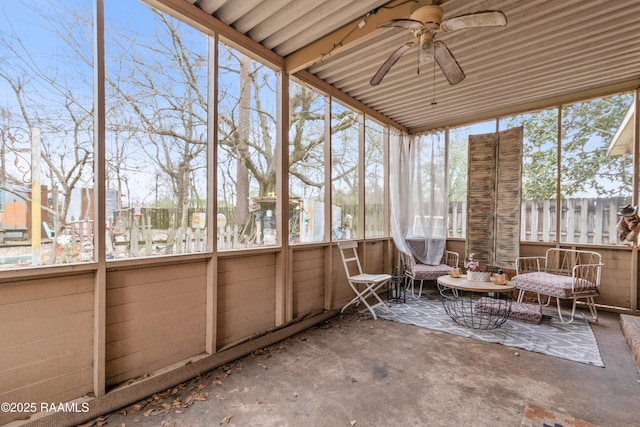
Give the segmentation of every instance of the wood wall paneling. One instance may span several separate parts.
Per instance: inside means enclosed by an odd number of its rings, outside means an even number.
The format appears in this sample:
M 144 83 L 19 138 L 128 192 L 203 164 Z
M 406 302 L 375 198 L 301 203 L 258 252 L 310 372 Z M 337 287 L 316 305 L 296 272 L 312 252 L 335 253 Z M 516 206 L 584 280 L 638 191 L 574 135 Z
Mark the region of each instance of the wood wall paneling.
M 297 318 L 313 311 L 324 309 L 324 273 L 325 269 L 324 248 L 320 247 L 309 250 L 302 250 L 294 249 L 292 259 L 292 268 L 293 318 Z
M 363 268 L 365 272 L 374 274 L 383 273 L 390 273 L 391 271 L 386 271 L 385 266 L 392 264 L 386 260 L 387 252 L 386 254 L 385 247 L 386 243 L 382 241 L 366 242 L 365 245 L 365 252 Z
M 180 264 L 107 272 L 106 311 L 106 346 L 105 367 L 106 385 L 112 386 L 127 380 L 135 378 L 201 353 L 205 352 L 206 286 L 206 260 L 195 263 Z
M 87 274 L 59 278 L 41 279 L 1 285 L 2 297 L 0 301 L 0 402 L 60 402 L 80 397 L 92 391 L 93 329 L 93 274 Z M 16 414 L 4 414 L 0 415 L 0 425 L 9 422 Z
M 217 348 L 219 349 L 229 345 L 252 337 L 271 329 L 275 326 L 276 268 L 276 253 L 261 254 L 239 258 L 223 258 L 219 260 L 218 267 Z
M 628 250 L 620 250 L 594 248 L 589 249 L 601 253 L 604 265 L 602 271 L 600 294 L 594 301 L 598 304 L 626 308 L 631 308 L 631 285 L 632 276 L 630 267 L 631 263 L 632 251 Z
M 332 276 L 331 274 L 332 282 L 332 301 L 331 308 L 341 309 L 347 302 L 355 296 L 348 282 L 341 257 L 339 248 L 334 244 L 332 252 Z

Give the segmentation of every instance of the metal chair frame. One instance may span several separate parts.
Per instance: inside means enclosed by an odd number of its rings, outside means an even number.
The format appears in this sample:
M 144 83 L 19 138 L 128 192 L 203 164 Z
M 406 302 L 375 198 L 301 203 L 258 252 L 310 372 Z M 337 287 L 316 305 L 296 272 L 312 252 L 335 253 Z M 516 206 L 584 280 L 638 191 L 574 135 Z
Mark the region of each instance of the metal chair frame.
M 421 297 L 423 286 L 425 280 L 434 281 L 440 276 L 447 275 L 450 269 L 458 267 L 459 259 L 459 254 L 456 252 L 445 250 L 440 265 L 428 272 L 420 272 L 416 271 L 416 267 L 418 264 L 412 254 L 400 252 L 401 257 L 402 267 L 405 276 L 406 290 L 410 287 L 413 298 L 417 299 Z M 420 281 L 420 285 L 418 295 L 415 294 L 415 282 Z
M 358 245 L 356 241 L 338 242 L 338 245 L 348 282 L 356 296 L 343 306 L 341 312 L 351 305 L 357 306 L 361 303 L 366 306 L 372 315 L 373 319 L 378 319 L 374 309 L 381 306 L 387 313 L 390 309 L 377 293 L 379 289 L 390 282 L 391 278 L 391 274 L 370 274 L 364 273 L 358 256 L 357 249 Z M 376 301 L 373 305 L 369 304 L 367 298 L 373 297 Z M 356 267 L 349 267 L 355 265 Z M 360 290 L 363 286 L 365 288 Z
M 571 290 L 567 296 L 560 297 L 555 295 L 531 290 L 528 283 L 516 283 L 519 290 L 517 302 L 522 302 L 527 291 L 537 294 L 538 305 L 548 306 L 553 298 L 556 298 L 557 312 L 562 323 L 573 323 L 578 299 L 584 299 L 594 320 L 598 321 L 598 317 L 594 297 L 599 295 L 600 282 L 601 278 L 602 258 L 598 252 L 557 248 L 549 248 L 544 257 L 517 257 L 516 262 L 516 275 L 512 280 L 525 273 L 534 272 L 542 272 L 554 276 L 568 276 L 571 280 Z M 572 300 L 571 316 L 567 321 L 563 316 L 561 306 L 561 299 L 568 299 Z M 595 286 L 586 290 L 580 290 L 580 284 L 590 283 Z M 543 296 L 547 298 L 543 302 Z

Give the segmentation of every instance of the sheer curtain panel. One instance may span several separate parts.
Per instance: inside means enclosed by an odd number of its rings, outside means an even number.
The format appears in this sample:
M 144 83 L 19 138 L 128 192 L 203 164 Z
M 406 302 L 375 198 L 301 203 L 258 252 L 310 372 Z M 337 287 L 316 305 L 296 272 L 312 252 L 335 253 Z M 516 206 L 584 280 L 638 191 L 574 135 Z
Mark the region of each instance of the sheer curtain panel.
M 392 221 L 392 236 L 397 247 L 401 252 L 411 254 L 419 263 L 439 265 L 446 245 L 447 203 L 445 141 L 442 132 L 423 135 L 392 134 L 390 148 L 390 173 Z

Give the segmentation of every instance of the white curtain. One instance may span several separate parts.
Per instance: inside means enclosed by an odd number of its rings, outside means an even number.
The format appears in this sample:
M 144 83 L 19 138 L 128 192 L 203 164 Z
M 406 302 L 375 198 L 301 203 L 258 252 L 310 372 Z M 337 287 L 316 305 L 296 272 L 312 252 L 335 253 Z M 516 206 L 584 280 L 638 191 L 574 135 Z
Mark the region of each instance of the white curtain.
M 396 245 L 401 252 L 412 254 L 418 263 L 437 265 L 441 262 L 446 243 L 448 203 L 446 183 L 446 170 L 445 139 L 442 133 L 420 135 L 392 134 L 390 141 L 390 179 L 392 236 Z

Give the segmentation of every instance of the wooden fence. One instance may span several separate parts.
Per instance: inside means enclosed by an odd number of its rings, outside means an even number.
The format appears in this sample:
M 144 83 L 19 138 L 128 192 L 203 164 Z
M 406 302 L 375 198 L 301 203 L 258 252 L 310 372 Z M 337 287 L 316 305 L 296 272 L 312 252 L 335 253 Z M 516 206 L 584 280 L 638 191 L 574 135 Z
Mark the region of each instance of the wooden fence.
M 586 198 L 562 199 L 561 214 L 560 242 L 567 243 L 618 244 L 619 240 L 616 226 L 620 218 L 617 214 L 619 207 L 630 203 L 630 197 L 615 197 L 613 198 Z M 546 200 L 526 200 L 522 202 L 521 211 L 520 241 L 541 241 L 545 242 L 556 241 L 556 200 L 551 198 Z M 453 202 L 449 204 L 448 237 L 466 238 L 466 218 L 467 206 L 466 202 Z
M 560 240 L 562 243 L 619 244 L 616 226 L 620 218 L 617 214 L 619 207 L 630 203 L 629 197 L 615 197 L 613 198 L 579 198 L 562 200 Z M 118 216 L 128 233 L 136 234 L 125 240 L 131 244 L 130 253 L 144 255 L 157 252 L 157 246 L 164 253 L 186 253 L 206 250 L 205 229 L 196 227 L 186 229 L 163 227 L 171 223 L 175 213 L 151 209 L 143 212 L 142 220 L 138 226 L 132 223 L 131 214 Z M 553 198 L 545 200 L 526 200 L 521 203 L 521 215 L 520 241 L 556 242 L 556 202 Z M 218 230 L 217 248 L 222 249 L 240 248 L 251 245 L 276 244 L 275 240 L 268 240 L 263 236 L 261 227 L 252 232 L 253 236 L 233 225 L 233 221 L 227 221 L 227 227 Z M 448 237 L 459 238 L 466 238 L 466 222 L 467 202 L 451 202 L 449 206 L 448 221 Z M 383 206 L 368 205 L 366 209 L 367 221 L 367 234 L 376 235 L 383 229 L 384 219 Z M 342 206 L 342 215 L 350 214 L 353 218 L 353 224 L 357 224 L 358 207 L 354 205 Z M 159 240 L 151 237 L 151 229 L 167 230 L 166 239 Z M 295 227 L 299 220 L 292 211 L 290 215 L 290 234 L 295 235 L 298 231 Z M 234 209 L 226 209 L 224 213 L 229 218 L 235 218 Z M 194 217 L 190 211 L 189 219 Z
M 164 208 L 142 207 L 136 212 L 136 208 L 130 208 L 112 211 L 112 221 L 114 226 L 119 226 L 125 229 L 130 229 L 134 224 L 137 213 L 140 220 L 154 229 L 162 229 L 177 228 L 180 224 L 180 219 L 178 216 L 178 210 L 174 208 Z M 201 209 L 189 208 L 187 215 L 189 226 L 194 226 L 191 224 L 195 214 L 205 212 Z

